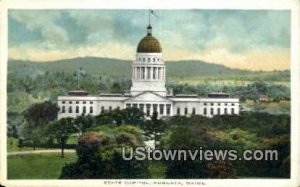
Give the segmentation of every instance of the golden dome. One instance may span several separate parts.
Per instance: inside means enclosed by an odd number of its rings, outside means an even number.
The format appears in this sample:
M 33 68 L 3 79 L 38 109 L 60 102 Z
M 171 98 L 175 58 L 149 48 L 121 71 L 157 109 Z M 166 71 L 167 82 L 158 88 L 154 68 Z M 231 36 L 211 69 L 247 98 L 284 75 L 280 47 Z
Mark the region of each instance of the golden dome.
M 137 53 L 161 53 L 162 51 L 162 50 L 161 46 L 159 42 L 156 38 L 152 36 L 152 28 L 150 24 L 147 28 L 148 29 L 147 34 L 139 43 L 137 49 Z

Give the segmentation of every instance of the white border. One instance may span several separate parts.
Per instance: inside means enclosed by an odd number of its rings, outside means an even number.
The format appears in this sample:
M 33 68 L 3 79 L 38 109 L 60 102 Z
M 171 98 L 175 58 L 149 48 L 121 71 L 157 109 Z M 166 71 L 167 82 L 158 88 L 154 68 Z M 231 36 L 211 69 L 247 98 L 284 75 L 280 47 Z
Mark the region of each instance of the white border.
M 208 186 L 270 186 L 274 187 L 279 186 L 300 186 L 300 151 L 299 147 L 300 131 L 300 65 L 299 61 L 300 57 L 300 39 L 299 35 L 300 31 L 300 0 L 200 0 L 149 0 L 145 1 L 141 0 L 87 0 L 78 0 L 74 1 L 70 0 L 26 0 L 7 0 L 0 3 L 0 61 L 2 64 L 0 67 L 0 136 L 1 143 L 0 148 L 1 149 L 0 156 L 0 184 L 7 186 L 90 186 L 98 186 L 104 185 L 102 180 L 86 180 L 82 181 L 76 180 L 6 180 L 6 103 L 7 55 L 7 10 L 10 9 L 151 9 L 242 9 L 256 9 L 291 10 L 291 27 L 291 98 L 291 143 L 291 179 L 208 179 L 190 180 L 148 179 L 148 181 L 203 181 Z M 139 185 L 121 185 L 124 186 L 141 186 Z M 194 185 L 198 187 L 203 185 Z

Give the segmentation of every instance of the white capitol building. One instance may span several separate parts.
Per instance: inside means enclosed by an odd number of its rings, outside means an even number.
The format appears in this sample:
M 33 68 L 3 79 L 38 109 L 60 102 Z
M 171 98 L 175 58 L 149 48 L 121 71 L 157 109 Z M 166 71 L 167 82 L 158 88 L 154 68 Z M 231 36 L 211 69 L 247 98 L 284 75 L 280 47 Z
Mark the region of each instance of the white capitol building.
M 166 71 L 165 64 L 162 57 L 162 49 L 158 40 L 152 36 L 152 28 L 150 24 L 147 28 L 147 34 L 139 43 L 137 49 L 136 58 L 132 65 L 132 84 L 130 92 L 131 93 L 117 94 L 108 93 L 96 95 L 90 95 L 86 92 L 81 90 L 70 91 L 67 96 L 58 96 L 57 102 L 60 109 L 58 114 L 58 118 L 71 117 L 75 117 L 83 114 L 98 115 L 103 112 L 118 109 L 122 109 L 130 107 L 136 107 L 143 111 L 147 116 L 152 115 L 156 110 L 159 118 L 166 116 L 183 115 L 201 115 L 209 117 L 213 117 L 215 115 L 226 115 L 239 114 L 239 110 L 240 106 L 238 98 L 230 98 L 228 94 L 217 92 L 211 93 L 206 97 L 200 97 L 197 95 L 175 94 L 168 92 L 165 86 L 166 78 Z

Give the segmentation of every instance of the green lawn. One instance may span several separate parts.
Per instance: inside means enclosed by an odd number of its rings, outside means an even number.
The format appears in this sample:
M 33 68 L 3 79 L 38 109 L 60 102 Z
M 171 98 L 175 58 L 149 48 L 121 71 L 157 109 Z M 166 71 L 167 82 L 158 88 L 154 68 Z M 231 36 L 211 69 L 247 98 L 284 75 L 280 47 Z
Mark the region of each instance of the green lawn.
M 7 152 L 25 151 L 33 150 L 33 148 L 31 147 L 23 147 L 20 151 L 20 148 L 18 146 L 18 139 L 9 137 L 7 139 Z M 74 136 L 70 136 L 67 142 L 67 144 L 77 144 L 78 142 L 78 138 L 80 138 L 76 135 L 72 135 Z M 47 148 L 42 148 L 36 147 L 36 150 L 43 150 Z M 55 139 L 54 143 L 57 143 Z M 60 148 L 55 148 L 58 149 Z
M 65 158 L 61 158 L 59 153 L 43 153 L 41 154 L 36 154 L 16 155 L 8 156 L 8 179 L 58 179 L 59 175 L 60 175 L 61 169 L 66 163 L 75 162 L 77 157 L 75 153 L 65 153 Z M 158 179 L 164 178 L 165 167 L 162 162 L 158 161 L 150 161 L 150 170 L 151 178 Z
M 7 152 L 12 152 L 23 151 L 27 151 L 31 150 L 30 151 L 34 149 L 31 147 L 23 147 L 20 151 L 20 148 L 18 148 L 18 139 L 14 138 L 7 138 Z M 43 150 L 46 148 L 38 148 L 37 146 L 36 150 L 40 150 L 43 149 Z
M 8 175 L 8 179 L 56 179 L 60 176 L 61 169 L 66 163 L 75 162 L 77 157 L 75 153 L 65 153 L 65 158 L 61 158 L 59 153 L 42 153 L 44 154 L 18 155 L 8 156 L 8 169 L 7 173 Z

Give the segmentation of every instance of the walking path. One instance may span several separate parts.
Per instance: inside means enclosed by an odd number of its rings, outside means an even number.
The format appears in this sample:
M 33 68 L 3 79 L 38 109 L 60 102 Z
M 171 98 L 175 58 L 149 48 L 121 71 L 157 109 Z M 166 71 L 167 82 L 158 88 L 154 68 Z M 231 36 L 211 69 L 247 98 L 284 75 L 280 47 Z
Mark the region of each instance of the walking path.
M 51 149 L 49 150 L 37 150 L 25 151 L 9 152 L 7 154 L 8 156 L 12 155 L 16 155 L 31 154 L 47 153 L 60 153 L 61 151 L 61 149 Z M 66 149 L 65 148 L 64 153 L 74 153 L 75 151 L 75 149 Z

